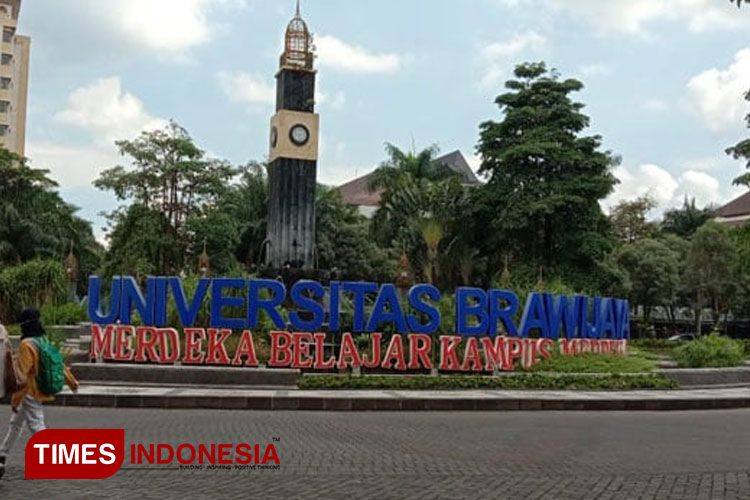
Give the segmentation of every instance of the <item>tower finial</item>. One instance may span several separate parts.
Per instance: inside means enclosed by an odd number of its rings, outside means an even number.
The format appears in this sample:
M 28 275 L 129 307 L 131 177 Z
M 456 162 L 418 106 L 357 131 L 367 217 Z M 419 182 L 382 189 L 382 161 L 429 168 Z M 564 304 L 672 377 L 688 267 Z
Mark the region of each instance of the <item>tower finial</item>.
M 295 17 L 300 18 L 301 18 L 300 7 L 300 0 L 297 0 L 296 5 L 296 10 Z

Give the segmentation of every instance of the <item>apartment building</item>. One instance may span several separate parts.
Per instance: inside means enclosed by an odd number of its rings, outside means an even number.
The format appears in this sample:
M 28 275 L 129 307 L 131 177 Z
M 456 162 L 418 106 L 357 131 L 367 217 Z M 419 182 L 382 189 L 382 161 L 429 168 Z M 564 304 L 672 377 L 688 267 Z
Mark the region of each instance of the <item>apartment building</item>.
M 0 54 L 0 146 L 22 155 L 25 154 L 26 118 L 27 110 L 28 84 L 30 49 L 30 37 L 17 35 L 17 27 L 21 5 L 21 0 L 0 0 L 0 23 L 2 27 L 2 38 Z

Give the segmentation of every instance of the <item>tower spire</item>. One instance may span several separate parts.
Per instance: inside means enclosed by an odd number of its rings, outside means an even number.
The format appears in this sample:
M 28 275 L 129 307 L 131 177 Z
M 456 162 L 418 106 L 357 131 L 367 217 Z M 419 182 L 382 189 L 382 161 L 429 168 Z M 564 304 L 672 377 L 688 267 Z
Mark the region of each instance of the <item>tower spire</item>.
M 312 41 L 312 37 L 305 22 L 301 16 L 300 7 L 300 0 L 296 1 L 296 9 L 294 18 L 288 24 L 285 37 L 285 49 L 280 62 L 280 67 L 287 67 L 313 71 L 313 64 L 314 58 Z

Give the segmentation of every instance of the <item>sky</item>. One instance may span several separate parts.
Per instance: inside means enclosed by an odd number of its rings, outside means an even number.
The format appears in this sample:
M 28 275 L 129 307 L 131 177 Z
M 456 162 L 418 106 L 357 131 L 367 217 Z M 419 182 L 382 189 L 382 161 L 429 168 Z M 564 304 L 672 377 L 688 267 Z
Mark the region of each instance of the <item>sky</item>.
M 321 116 L 320 182 L 337 185 L 370 171 L 385 159 L 385 141 L 407 150 L 436 144 L 444 154 L 460 148 L 475 169 L 482 161 L 475 155 L 480 122 L 503 119 L 494 101 L 518 62 L 544 60 L 564 77 L 580 78 L 586 88 L 574 97 L 585 104 L 592 123 L 586 134 L 601 134 L 604 148 L 623 158 L 614 172 L 621 182 L 604 206 L 649 193 L 659 205 L 653 214 L 681 204 L 685 196 L 695 197 L 699 205 L 724 203 L 743 192 L 730 181 L 744 170 L 744 164 L 725 155 L 724 150 L 749 134 L 743 119 L 750 109 L 742 94 L 750 87 L 750 9 L 720 0 L 583 0 L 302 0 L 301 11 L 316 40 L 318 80 L 317 110 Z M 103 238 L 104 220 L 99 214 L 118 205 L 112 194 L 96 190 L 91 183 L 103 169 L 127 162 L 118 156 L 114 140 L 134 138 L 142 131 L 161 127 L 171 119 L 185 127 L 198 145 L 211 155 L 238 164 L 267 157 L 270 116 L 274 113 L 275 79 L 285 29 L 294 12 L 294 0 L 24 0 L 18 32 L 32 37 L 27 154 L 34 166 L 50 170 L 64 198 L 82 209 L 80 214 L 93 222 L 97 237 Z

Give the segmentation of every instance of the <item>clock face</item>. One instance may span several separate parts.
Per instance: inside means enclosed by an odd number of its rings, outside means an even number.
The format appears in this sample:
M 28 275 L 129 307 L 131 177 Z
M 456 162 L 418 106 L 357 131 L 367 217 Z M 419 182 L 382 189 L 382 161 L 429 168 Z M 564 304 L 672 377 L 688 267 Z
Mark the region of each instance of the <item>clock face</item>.
M 293 143 L 299 146 L 303 146 L 308 142 L 310 134 L 308 129 L 304 125 L 298 124 L 292 127 L 290 131 L 290 137 Z
M 277 144 L 278 140 L 278 132 L 277 127 L 273 126 L 271 130 L 271 135 L 270 139 L 271 143 L 271 147 L 275 148 Z

